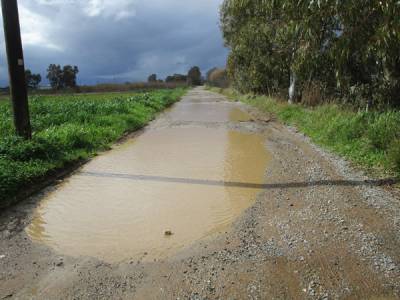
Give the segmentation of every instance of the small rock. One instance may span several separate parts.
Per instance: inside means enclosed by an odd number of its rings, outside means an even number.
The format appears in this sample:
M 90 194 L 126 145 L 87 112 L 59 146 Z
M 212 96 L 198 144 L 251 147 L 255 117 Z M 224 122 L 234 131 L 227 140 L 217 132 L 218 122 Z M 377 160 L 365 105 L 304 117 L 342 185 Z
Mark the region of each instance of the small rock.
M 4 255 L 0 255 L 0 259 L 3 259 L 7 256 Z
M 56 266 L 59 267 L 63 266 L 64 264 L 64 262 L 62 261 L 58 261 L 60 262 L 56 263 Z
M 321 296 L 320 299 L 323 300 L 328 300 L 329 299 L 329 295 L 327 294 L 325 294 Z
M 166 230 L 164 233 L 165 236 L 172 236 L 173 234 L 174 233 L 170 230 Z

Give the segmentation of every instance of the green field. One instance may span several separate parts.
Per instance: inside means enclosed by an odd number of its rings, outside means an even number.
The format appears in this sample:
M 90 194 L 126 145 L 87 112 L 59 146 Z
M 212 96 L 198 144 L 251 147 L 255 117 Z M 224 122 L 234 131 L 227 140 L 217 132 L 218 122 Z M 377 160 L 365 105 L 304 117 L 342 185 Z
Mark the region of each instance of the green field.
M 12 114 L 9 101 L 0 101 L 0 207 L 7 205 L 15 201 L 21 192 L 68 166 L 93 156 L 99 151 L 109 149 L 110 145 L 125 133 L 141 128 L 154 118 L 156 114 L 177 101 L 187 90 L 181 88 L 170 90 L 159 90 L 146 93 L 133 93 L 49 96 L 31 97 L 29 101 L 33 134 L 32 140 L 26 141 L 19 138 L 14 134 L 14 129 L 12 125 Z
M 216 88 L 211 88 L 215 91 L 220 92 L 232 99 L 239 100 L 256 107 L 262 111 L 273 113 L 277 118 L 286 124 L 295 126 L 302 132 L 308 136 L 316 143 L 338 154 L 363 167 L 372 174 L 380 176 L 395 176 L 400 177 L 400 114 L 399 110 L 375 111 L 358 111 L 351 108 L 332 104 L 321 105 L 312 108 L 297 104 L 291 105 L 266 96 L 241 95 L 230 89 L 223 90 Z

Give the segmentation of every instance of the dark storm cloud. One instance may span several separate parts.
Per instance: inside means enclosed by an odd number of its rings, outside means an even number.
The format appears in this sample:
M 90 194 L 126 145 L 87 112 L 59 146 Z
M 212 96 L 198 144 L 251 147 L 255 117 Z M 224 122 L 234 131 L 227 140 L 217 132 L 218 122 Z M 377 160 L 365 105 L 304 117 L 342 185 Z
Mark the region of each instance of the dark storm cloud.
M 50 63 L 79 65 L 80 70 L 79 79 L 81 83 L 137 81 L 145 80 L 150 73 L 158 73 L 160 78 L 173 73 L 186 73 L 190 66 L 197 65 L 204 71 L 214 66 L 221 66 L 225 64 L 227 51 L 224 47 L 218 25 L 218 10 L 221 0 L 190 1 L 186 0 L 91 0 L 87 1 L 69 0 L 19 0 L 21 24 L 22 28 L 26 67 L 43 74 L 46 68 Z M 2 49 L 1 84 L 5 83 L 6 79 L 3 35 L 1 37 Z

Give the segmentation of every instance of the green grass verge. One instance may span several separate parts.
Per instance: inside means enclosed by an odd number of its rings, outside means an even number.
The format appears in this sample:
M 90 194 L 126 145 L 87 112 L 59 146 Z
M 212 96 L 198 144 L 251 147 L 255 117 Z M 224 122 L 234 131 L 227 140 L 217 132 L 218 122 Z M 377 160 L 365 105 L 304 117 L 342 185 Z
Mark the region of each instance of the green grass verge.
M 311 138 L 313 142 L 334 152 L 363 167 L 372 174 L 400 177 L 400 112 L 395 110 L 376 112 L 355 111 L 351 109 L 332 104 L 328 104 L 311 108 L 300 105 L 292 105 L 264 96 L 241 95 L 232 90 L 210 89 L 224 94 L 232 99 L 238 100 L 256 107 L 262 111 L 273 113 L 280 120 L 286 124 L 293 126 Z
M 110 145 L 127 132 L 141 128 L 154 118 L 156 114 L 177 101 L 187 90 L 186 89 L 160 90 L 147 93 L 132 93 L 52 96 L 32 97 L 29 101 L 33 131 L 32 140 L 27 141 L 15 136 L 12 124 L 12 114 L 9 101 L 0 102 L 0 207 L 8 205 L 16 200 L 16 196 L 22 191 L 69 165 L 94 156 L 99 151 L 109 149 Z

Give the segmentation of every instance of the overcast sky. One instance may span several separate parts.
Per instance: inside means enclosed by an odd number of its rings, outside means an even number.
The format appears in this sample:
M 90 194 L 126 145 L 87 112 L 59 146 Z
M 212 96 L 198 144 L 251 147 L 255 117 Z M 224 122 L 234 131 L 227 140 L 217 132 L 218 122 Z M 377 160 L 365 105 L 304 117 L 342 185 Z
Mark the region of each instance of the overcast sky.
M 150 73 L 157 73 L 161 79 L 172 73 L 186 73 L 191 66 L 198 65 L 204 72 L 215 66 L 225 66 L 227 51 L 224 47 L 218 23 L 218 8 L 223 0 L 18 0 L 26 68 L 45 77 L 45 71 L 49 63 L 78 65 L 80 72 L 77 79 L 80 84 L 104 82 L 144 81 Z M 4 35 L 1 28 L 1 48 L 0 85 L 6 85 L 8 81 L 5 57 Z

